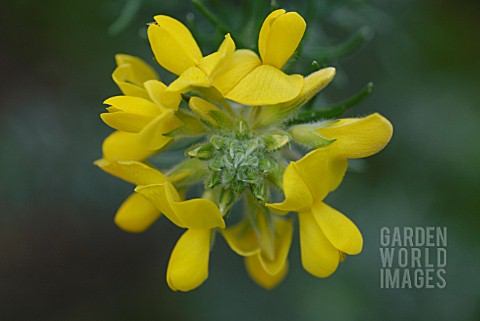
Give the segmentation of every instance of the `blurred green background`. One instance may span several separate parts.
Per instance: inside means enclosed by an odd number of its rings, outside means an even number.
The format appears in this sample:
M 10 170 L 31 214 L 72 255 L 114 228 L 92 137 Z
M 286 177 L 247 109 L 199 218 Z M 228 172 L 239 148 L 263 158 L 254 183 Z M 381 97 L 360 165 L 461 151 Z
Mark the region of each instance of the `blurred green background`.
M 67 321 L 90 320 L 396 320 L 480 320 L 480 147 L 480 19 L 480 2 L 473 0 L 278 1 L 280 6 L 301 13 L 308 22 L 310 47 L 305 47 L 305 53 L 317 54 L 316 48 L 339 44 L 362 26 L 369 26 L 376 36 L 354 54 L 328 62 L 340 70 L 335 80 L 315 102 L 325 105 L 345 99 L 372 80 L 376 85 L 374 94 L 351 111 L 349 115 L 364 115 L 377 111 L 391 119 L 395 130 L 392 141 L 383 152 L 354 167 L 338 190 L 329 197 L 329 202 L 353 219 L 363 233 L 365 241 L 363 254 L 348 259 L 332 277 L 318 280 L 302 270 L 299 256 L 297 232 L 292 248 L 289 275 L 279 287 L 270 292 L 258 287 L 246 276 L 242 259 L 230 251 L 219 237 L 212 252 L 209 280 L 195 291 L 186 294 L 170 292 L 164 278 L 169 255 L 181 230 L 162 219 L 144 234 L 126 234 L 113 225 L 115 210 L 133 188 L 93 167 L 92 161 L 101 157 L 101 141 L 111 130 L 99 120 L 103 99 L 119 93 L 109 75 L 114 70 L 114 53 L 128 53 L 153 61 L 144 28 L 156 13 L 167 14 L 196 25 L 194 33 L 206 53 L 217 45 L 221 36 L 199 13 L 189 1 L 98 0 L 94 1 L 3 1 L 0 27 L 0 320 L 54 320 Z M 386 290 L 380 288 L 379 236 L 381 226 L 446 226 L 448 230 L 448 262 L 445 289 Z M 247 1 L 204 1 L 235 30 L 248 29 L 244 36 L 257 35 L 259 24 L 244 22 L 243 18 L 252 16 Z M 311 59 L 301 58 L 295 70 L 307 74 Z M 261 19 L 268 13 L 268 2 L 256 1 Z M 163 80 L 170 81 L 171 75 L 164 75 Z

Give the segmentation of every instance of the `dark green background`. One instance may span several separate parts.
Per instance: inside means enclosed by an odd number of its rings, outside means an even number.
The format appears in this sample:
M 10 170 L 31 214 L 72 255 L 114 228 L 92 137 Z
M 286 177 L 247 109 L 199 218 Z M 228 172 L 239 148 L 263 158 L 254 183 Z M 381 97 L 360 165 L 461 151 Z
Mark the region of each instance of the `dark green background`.
M 480 320 L 480 249 L 478 232 L 480 228 L 480 79 L 480 4 L 477 0 L 449 1 L 444 0 L 348 1 L 312 1 L 321 14 L 315 19 L 307 15 L 306 1 L 279 1 L 282 7 L 298 11 L 307 18 L 311 40 L 320 45 L 336 44 L 363 25 L 371 26 L 376 37 L 353 56 L 330 62 L 340 70 L 335 80 L 316 101 L 319 105 L 336 102 L 349 96 L 371 80 L 376 86 L 374 94 L 349 114 L 362 115 L 377 111 L 389 118 L 395 127 L 393 139 L 384 151 L 355 166 L 339 189 L 327 200 L 355 221 L 364 235 L 365 245 L 361 255 L 348 258 L 335 274 L 327 279 L 315 279 L 301 268 L 296 234 L 290 257 L 290 274 L 278 288 L 270 292 L 256 286 L 246 275 L 241 258 L 231 252 L 220 237 L 212 250 L 209 280 L 197 290 L 186 294 L 170 292 L 164 278 L 169 254 L 181 231 L 165 220 L 161 220 L 145 233 L 133 236 L 114 227 L 112 218 L 118 206 L 133 188 L 92 166 L 92 161 L 101 157 L 101 141 L 111 130 L 99 120 L 103 99 L 119 93 L 110 78 L 114 65 L 114 54 L 120 52 L 138 55 L 151 62 L 152 55 L 145 37 L 145 25 L 156 13 L 169 14 L 185 22 L 187 12 L 193 12 L 198 21 L 197 37 L 203 40 L 204 54 L 219 42 L 220 36 L 195 10 L 189 1 L 143 1 L 133 18 L 115 33 L 111 28 L 126 2 L 111 0 L 81 1 L 39 0 L 2 2 L 0 32 L 0 320 L 72 321 L 125 320 Z M 448 230 L 447 288 L 443 289 L 380 290 L 379 236 L 381 226 L 446 226 Z M 244 26 L 240 14 L 247 1 L 212 1 L 205 2 L 220 13 L 235 29 Z M 301 60 L 300 68 L 309 64 L 311 60 Z M 247 25 L 253 32 L 259 25 Z

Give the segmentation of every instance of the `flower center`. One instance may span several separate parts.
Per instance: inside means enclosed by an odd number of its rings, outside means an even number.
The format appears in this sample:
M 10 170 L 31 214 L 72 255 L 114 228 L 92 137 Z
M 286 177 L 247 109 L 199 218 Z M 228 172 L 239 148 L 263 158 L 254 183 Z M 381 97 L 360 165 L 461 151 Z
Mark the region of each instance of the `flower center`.
M 260 137 L 238 137 L 238 135 L 225 136 L 215 135 L 209 140 L 215 148 L 213 153 L 213 157 L 209 163 L 209 167 L 212 171 L 212 175 L 210 187 L 218 185 L 224 190 L 229 190 L 236 196 L 242 194 L 246 188 L 250 188 L 257 198 L 264 200 L 265 178 L 276 166 L 276 162 L 270 155 L 266 155 L 265 144 L 264 139 Z

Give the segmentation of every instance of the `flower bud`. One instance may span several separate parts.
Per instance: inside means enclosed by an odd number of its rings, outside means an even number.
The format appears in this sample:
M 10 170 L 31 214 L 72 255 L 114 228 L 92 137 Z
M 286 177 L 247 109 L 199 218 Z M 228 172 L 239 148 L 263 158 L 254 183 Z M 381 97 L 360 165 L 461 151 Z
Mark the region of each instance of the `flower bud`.
M 212 158 L 215 149 L 213 145 L 209 143 L 198 146 L 194 146 L 193 148 L 188 149 L 185 153 L 185 155 L 190 157 L 192 158 L 196 158 L 202 160 L 208 160 Z

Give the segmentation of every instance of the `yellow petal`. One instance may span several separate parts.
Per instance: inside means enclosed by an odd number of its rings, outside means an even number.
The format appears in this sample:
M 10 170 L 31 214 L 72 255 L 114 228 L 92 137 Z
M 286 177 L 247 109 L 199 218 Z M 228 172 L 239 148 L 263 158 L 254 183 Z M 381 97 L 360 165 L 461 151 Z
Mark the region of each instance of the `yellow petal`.
M 296 168 L 308 188 L 312 194 L 314 201 L 320 201 L 324 199 L 329 192 L 337 188 L 341 182 L 345 174 L 348 164 L 347 159 L 336 157 L 334 148 L 329 145 L 329 146 L 312 151 L 295 163 Z
M 152 116 L 146 116 L 142 115 L 123 112 L 111 112 L 107 113 L 102 113 L 100 116 L 105 123 L 112 128 L 123 131 L 131 133 L 136 133 L 140 131 L 152 120 Z
M 159 79 L 158 75 L 153 68 L 148 65 L 145 61 L 137 57 L 129 55 L 123 54 L 116 54 L 115 58 L 117 66 L 128 65 L 130 66 L 131 74 L 127 81 L 136 85 L 141 86 L 145 82 L 149 80 Z
M 284 173 L 283 180 L 283 190 L 285 195 L 285 199 L 282 203 L 265 204 L 269 208 L 286 212 L 295 211 L 299 211 L 307 209 L 311 206 L 313 202 L 313 198 L 311 193 L 300 174 L 298 172 L 294 162 L 292 162 L 286 169 Z
M 225 223 L 221 214 L 216 205 L 210 200 L 198 198 L 185 201 L 181 201 L 178 193 L 170 182 L 166 182 L 162 184 L 155 184 L 144 186 L 139 186 L 134 190 L 141 194 L 150 201 L 175 224 L 184 228 L 201 228 L 210 229 L 218 227 L 225 228 Z
M 218 125 L 218 124 L 214 118 L 210 115 L 210 111 L 221 111 L 216 106 L 209 102 L 201 98 L 197 97 L 191 97 L 189 101 L 189 106 L 192 111 L 198 116 L 202 119 L 216 126 Z
M 116 213 L 114 221 L 117 226 L 123 230 L 128 232 L 137 233 L 145 231 L 148 228 L 160 217 L 160 213 L 154 205 L 137 193 L 132 193 L 122 204 Z
M 191 67 L 184 72 L 174 81 L 168 87 L 167 91 L 171 92 L 175 92 L 182 93 L 190 91 L 194 87 L 210 87 L 211 83 L 203 71 L 197 67 Z
M 292 115 L 321 90 L 328 85 L 335 75 L 335 68 L 330 67 L 328 68 L 322 69 L 304 78 L 304 85 L 299 95 L 295 99 L 273 106 L 262 107 L 261 113 L 257 120 L 256 129 L 280 122 Z
M 276 68 L 281 69 L 293 54 L 298 46 L 302 38 L 306 28 L 306 24 L 303 18 L 298 13 L 294 12 L 285 13 L 278 10 L 271 13 L 264 22 L 259 38 L 259 50 L 264 64 L 270 65 Z
M 115 96 L 111 97 L 104 101 L 104 104 L 113 106 L 113 108 L 109 107 L 107 110 L 111 109 L 127 113 L 136 114 L 144 116 L 149 116 L 153 117 L 159 114 L 163 110 L 159 106 L 148 100 L 142 98 L 129 96 Z
M 125 161 L 121 160 L 115 161 L 110 161 L 106 159 L 101 159 L 94 162 L 95 166 L 96 165 L 106 172 L 114 176 L 136 185 L 145 185 L 165 182 L 166 180 L 165 176 L 159 171 L 142 163 L 135 161 Z
M 239 82 L 231 91 L 227 93 L 226 98 L 245 105 L 257 106 L 262 105 L 271 105 L 291 100 L 298 96 L 303 86 L 303 77 L 300 75 L 287 75 L 281 71 L 269 65 L 263 65 L 256 68 Z
M 260 262 L 258 255 L 254 255 L 245 258 L 245 263 L 246 269 L 249 275 L 255 283 L 264 288 L 270 290 L 277 286 L 285 277 L 288 271 L 288 262 L 285 263 L 280 271 L 276 274 L 272 275 L 266 272 Z
M 103 157 L 109 160 L 124 160 L 141 161 L 147 158 L 152 155 L 153 151 L 145 149 L 139 146 L 137 134 L 135 134 L 119 131 L 115 131 L 104 140 L 102 147 Z
M 322 202 L 318 202 L 312 207 L 311 211 L 316 221 L 321 228 L 323 232 L 332 245 L 339 250 L 347 254 L 353 255 L 361 252 L 363 244 L 363 239 L 361 233 L 353 222 L 343 214 Z
M 358 118 L 342 119 L 334 123 L 327 127 L 318 129 L 317 132 L 321 135 L 329 139 L 338 139 L 332 145 L 336 150 L 339 156 L 347 158 L 361 158 L 370 156 L 377 153 L 384 148 L 391 138 L 393 132 L 393 128 L 390 122 L 380 114 L 376 113 L 363 118 Z
M 215 52 L 201 59 L 197 65 L 197 66 L 208 78 L 210 75 L 215 69 L 220 62 L 225 58 L 225 54 L 221 52 Z
M 135 192 L 139 193 L 153 204 L 162 213 L 173 223 L 178 226 L 184 228 L 186 227 L 180 219 L 178 218 L 172 205 L 172 198 L 180 199 L 180 197 L 172 185 L 168 184 L 158 184 L 154 185 L 138 186 L 135 188 Z
M 189 229 L 179 239 L 172 252 L 167 269 L 167 282 L 170 288 L 175 291 L 189 291 L 198 287 L 208 278 L 208 270 L 211 236 L 211 231 L 207 229 Z
M 336 69 L 332 67 L 328 67 L 317 71 L 311 74 L 304 78 L 304 85 L 299 96 L 295 100 L 284 103 L 279 105 L 280 112 L 285 110 L 293 106 L 301 106 L 303 105 L 324 88 L 332 81 L 336 73 Z
M 160 149 L 170 142 L 172 138 L 164 136 L 163 135 L 182 125 L 182 122 L 177 118 L 173 112 L 168 111 L 158 116 L 142 129 L 138 134 L 139 138 L 139 142 L 141 146 L 147 149 L 154 150 Z
M 168 109 L 176 111 L 177 110 L 181 100 L 181 96 L 179 93 L 166 91 L 167 86 L 161 82 L 156 80 L 151 80 L 144 83 L 145 88 L 148 93 L 149 97 L 156 105 L 164 107 Z
M 340 253 L 329 241 L 325 236 L 315 220 L 311 212 L 307 211 L 298 213 L 300 226 L 300 238 L 301 256 L 302 264 L 305 270 L 315 276 L 323 278 L 328 276 L 335 272 L 339 263 Z
M 223 236 L 230 247 L 233 251 L 242 256 L 251 256 L 259 251 L 258 241 L 257 236 L 251 225 L 247 221 L 243 221 L 238 224 L 220 231 Z
M 264 57 L 266 53 L 267 42 L 268 36 L 270 32 L 271 26 L 275 19 L 282 15 L 286 13 L 286 10 L 282 9 L 277 9 L 269 14 L 266 18 L 263 23 L 259 34 L 258 45 L 259 52 L 261 57 Z
M 256 68 L 262 64 L 256 53 L 250 50 L 242 49 L 241 50 L 237 50 L 220 66 L 215 71 L 210 78 L 213 85 L 224 95 L 234 88 L 240 81 L 242 79 Z
M 276 241 L 275 226 L 272 221 L 269 212 L 265 211 L 260 208 L 259 207 L 256 214 L 255 227 L 255 231 L 257 236 L 259 247 L 263 256 L 273 261 L 275 259 L 276 249 Z
M 283 187 L 285 199 L 282 203 L 266 204 L 267 207 L 277 210 L 284 211 L 303 211 L 308 209 L 312 206 L 313 202 L 318 202 L 324 199 L 329 192 L 337 188 L 341 182 L 347 169 L 348 163 L 346 159 L 336 156 L 336 150 L 330 145 L 327 147 L 318 149 L 311 152 L 298 161 L 290 163 L 284 173 L 283 182 Z
M 222 215 L 215 204 L 211 200 L 197 198 L 184 201 L 177 201 L 172 203 L 175 212 L 179 218 L 187 228 L 224 228 L 225 224 Z
M 231 34 L 227 34 L 218 51 L 211 54 L 201 59 L 197 65 L 205 74 L 208 77 L 227 59 L 232 55 L 235 49 L 235 45 L 230 35 Z
M 149 98 L 145 95 L 145 91 L 143 88 L 143 83 L 149 80 L 155 79 L 159 79 L 155 71 L 144 61 L 138 57 L 122 54 L 116 54 L 115 59 L 118 67 L 115 70 L 112 75 L 113 80 L 119 87 L 125 95 L 132 96 L 136 96 L 144 98 Z
M 226 38 L 224 40 L 221 44 L 218 50 L 218 52 L 221 52 L 228 56 L 229 55 L 233 54 L 236 48 L 235 44 L 229 33 L 227 33 L 224 38 Z
M 124 65 L 121 65 L 116 68 L 112 74 L 112 78 L 124 95 L 139 97 L 147 99 L 149 98 L 148 94 L 145 89 L 141 85 L 137 85 L 128 81 L 129 78 L 132 78 L 131 73 L 131 67 L 128 63 Z
M 293 231 L 293 221 L 284 219 L 283 218 L 273 217 L 274 235 L 274 253 L 273 258 L 268 257 L 268 255 L 262 251 L 259 256 L 260 262 L 267 273 L 271 275 L 276 275 L 281 272 L 284 267 L 286 263 L 292 239 Z
M 179 75 L 189 68 L 194 66 L 202 58 L 202 54 L 196 42 L 188 29 L 182 23 L 177 20 L 167 16 L 155 16 L 156 24 L 151 24 L 148 29 L 148 36 L 152 50 L 158 63 L 164 68 L 173 73 Z

